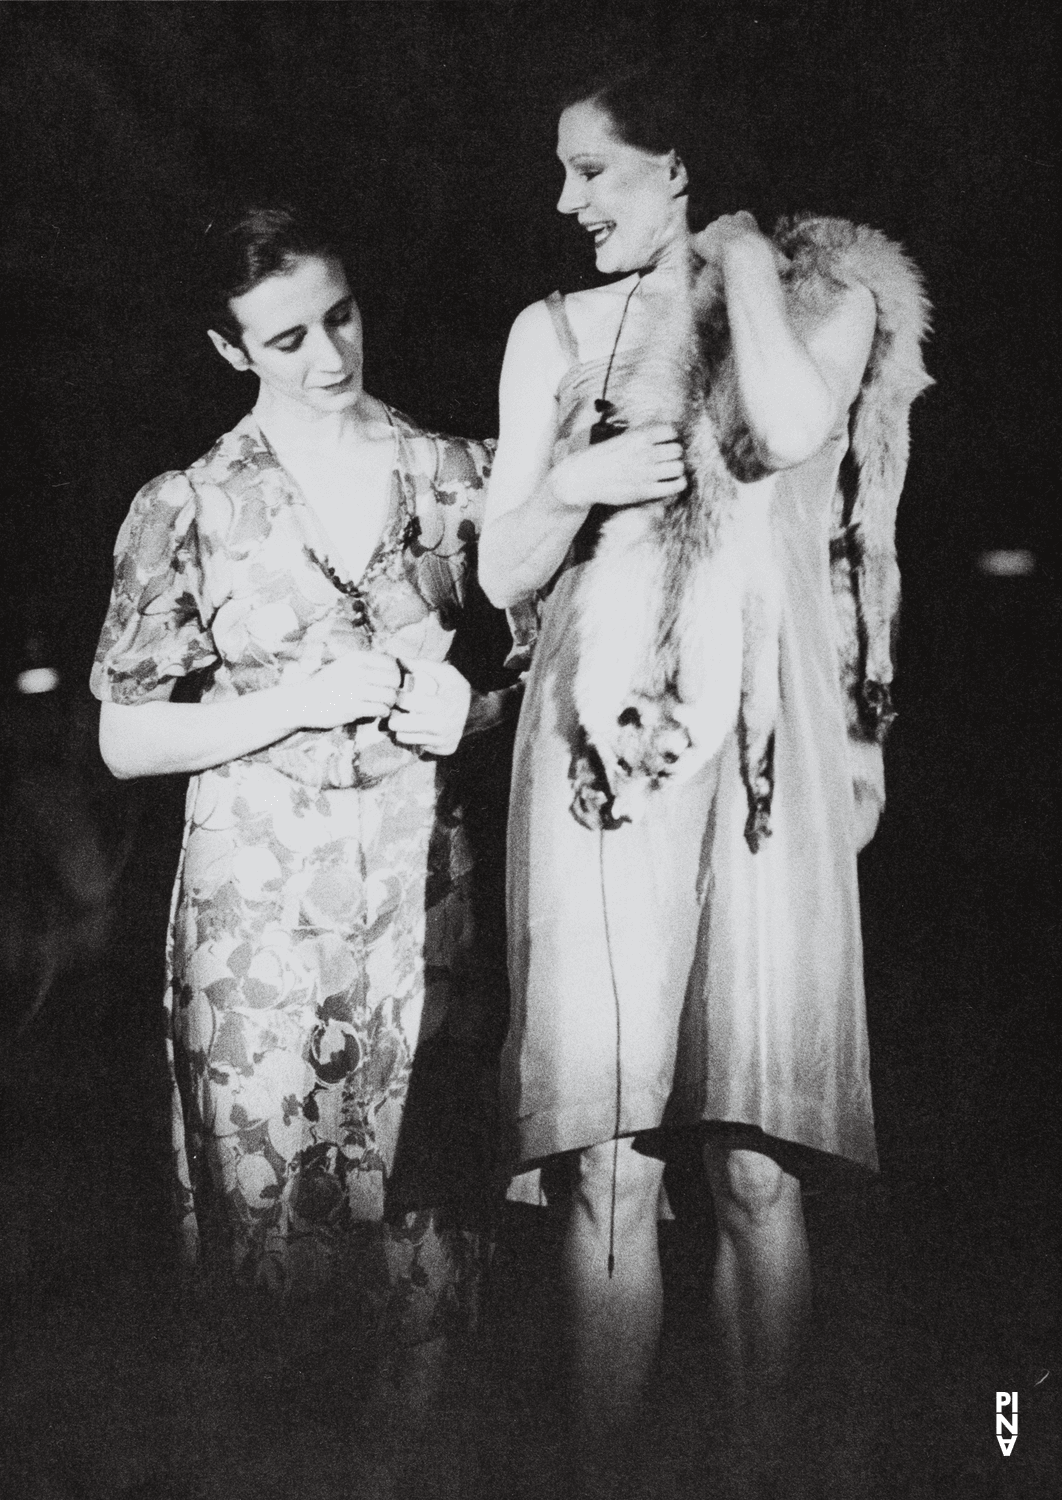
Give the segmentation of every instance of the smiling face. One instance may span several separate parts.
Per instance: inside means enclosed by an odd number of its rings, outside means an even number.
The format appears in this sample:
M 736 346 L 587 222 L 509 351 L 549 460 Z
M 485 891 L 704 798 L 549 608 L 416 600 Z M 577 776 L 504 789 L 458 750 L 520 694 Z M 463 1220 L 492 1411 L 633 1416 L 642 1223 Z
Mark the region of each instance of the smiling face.
M 604 273 L 628 272 L 652 265 L 686 226 L 686 171 L 673 152 L 657 155 L 625 143 L 615 136 L 609 114 L 590 101 L 582 101 L 562 111 L 558 129 L 558 156 L 565 170 L 565 185 L 557 206 L 560 213 L 574 215 L 594 239 L 597 269 Z
M 294 258 L 285 272 L 271 275 L 243 295 L 230 299 L 229 306 L 243 333 L 242 347 L 237 347 L 212 330 L 209 337 L 224 358 L 238 370 L 251 370 L 273 397 L 302 417 L 340 413 L 355 407 L 362 398 L 363 341 L 360 313 L 338 259 L 305 255 Z

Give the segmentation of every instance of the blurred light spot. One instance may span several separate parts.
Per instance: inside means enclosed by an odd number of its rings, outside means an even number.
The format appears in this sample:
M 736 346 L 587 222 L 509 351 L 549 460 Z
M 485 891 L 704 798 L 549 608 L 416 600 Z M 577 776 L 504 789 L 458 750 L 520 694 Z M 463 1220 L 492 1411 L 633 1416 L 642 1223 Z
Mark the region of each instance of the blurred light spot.
M 17 675 L 16 686 L 19 693 L 30 695 L 46 693 L 54 690 L 58 687 L 60 679 L 59 674 L 53 667 L 40 667 L 22 671 Z
M 995 577 L 1019 577 L 1032 575 L 1036 569 L 1036 556 L 1030 549 L 992 549 L 981 552 L 977 558 L 977 568 L 983 574 Z

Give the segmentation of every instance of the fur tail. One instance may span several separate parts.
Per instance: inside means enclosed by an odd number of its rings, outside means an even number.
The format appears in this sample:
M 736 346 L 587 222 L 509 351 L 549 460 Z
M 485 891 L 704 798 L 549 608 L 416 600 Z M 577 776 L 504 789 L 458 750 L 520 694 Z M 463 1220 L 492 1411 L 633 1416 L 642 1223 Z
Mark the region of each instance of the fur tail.
M 803 218 L 780 224 L 775 240 L 794 263 L 788 282 L 793 296 L 814 296 L 830 284 L 863 283 L 873 294 L 877 307 L 877 326 L 869 359 L 851 419 L 851 448 L 857 479 L 853 492 L 837 491 L 834 510 L 834 578 L 842 652 L 842 676 L 855 691 L 855 714 L 866 734 L 881 741 L 891 721 L 892 646 L 900 599 L 900 579 L 895 550 L 896 515 L 909 457 L 909 412 L 912 402 L 933 383 L 922 363 L 922 344 L 929 330 L 930 308 L 918 270 L 901 247 L 876 230 L 835 219 Z

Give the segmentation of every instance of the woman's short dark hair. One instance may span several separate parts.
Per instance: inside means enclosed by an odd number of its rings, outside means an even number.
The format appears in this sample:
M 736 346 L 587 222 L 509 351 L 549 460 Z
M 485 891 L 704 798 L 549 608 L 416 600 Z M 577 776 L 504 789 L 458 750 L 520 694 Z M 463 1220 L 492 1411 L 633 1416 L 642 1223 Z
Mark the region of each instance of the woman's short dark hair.
M 687 76 L 677 76 L 657 61 L 592 81 L 587 88 L 567 96 L 566 105 L 582 102 L 591 104 L 608 114 L 617 137 L 627 144 L 654 154 L 663 154 L 671 150 L 681 153 L 689 124 L 691 81 Z
M 232 299 L 244 295 L 270 276 L 287 274 L 299 258 L 310 256 L 345 260 L 329 227 L 306 212 L 287 203 L 256 203 L 242 205 L 214 218 L 203 235 L 202 310 L 207 326 L 238 347 L 242 347 L 243 331 L 229 306 Z
M 736 176 L 746 175 L 754 155 L 744 103 L 722 78 L 714 78 L 670 59 L 657 57 L 639 66 L 593 79 L 567 94 L 561 101 L 561 109 L 580 103 L 590 103 L 609 116 L 616 137 L 628 145 L 660 156 L 673 150 L 687 168 L 690 221 L 694 228 L 703 226 L 709 215 L 708 192 L 712 194 L 714 212 L 723 211 L 733 196 Z

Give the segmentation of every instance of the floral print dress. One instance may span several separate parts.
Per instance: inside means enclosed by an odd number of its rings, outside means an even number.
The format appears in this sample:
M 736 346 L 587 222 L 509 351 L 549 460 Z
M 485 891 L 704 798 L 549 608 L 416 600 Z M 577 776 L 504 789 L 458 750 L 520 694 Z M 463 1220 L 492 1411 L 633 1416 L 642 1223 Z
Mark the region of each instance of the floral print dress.
M 393 743 L 378 724 L 295 733 L 276 744 L 191 777 L 168 941 L 166 1007 L 173 1104 L 173 1166 L 183 1258 L 195 1265 L 206 1241 L 244 1280 L 290 1297 L 311 1294 L 352 1298 L 369 1321 L 410 1343 L 435 1336 L 471 1310 L 477 1241 L 430 1143 L 439 1132 L 405 1119 L 415 1056 L 453 1020 L 473 992 L 467 846 L 447 784 L 448 764 Z M 202 672 L 204 703 L 300 680 L 352 649 L 371 646 L 404 658 L 445 658 L 460 610 L 489 471 L 488 445 L 424 433 L 392 410 L 395 456 L 388 521 L 361 579 L 343 578 L 319 521 L 249 415 L 186 471 L 162 475 L 139 492 L 118 537 L 113 594 L 91 678 L 95 696 L 126 705 L 166 698 L 178 678 Z

